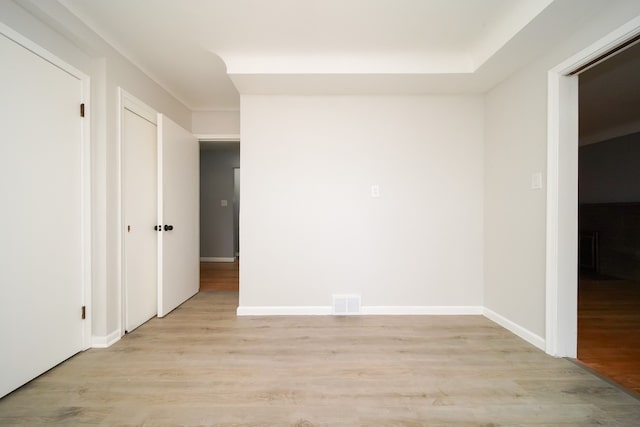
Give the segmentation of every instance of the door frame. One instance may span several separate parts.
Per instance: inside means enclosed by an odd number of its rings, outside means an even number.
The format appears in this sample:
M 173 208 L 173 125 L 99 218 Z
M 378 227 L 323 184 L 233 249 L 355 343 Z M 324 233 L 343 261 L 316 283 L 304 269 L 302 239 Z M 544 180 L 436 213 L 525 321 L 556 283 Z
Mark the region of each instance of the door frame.
M 218 142 L 222 143 L 227 142 L 237 142 L 242 148 L 240 134 L 194 134 L 201 148 L 203 143 L 210 142 Z M 238 256 L 235 253 L 235 243 L 234 246 L 234 258 L 218 258 L 224 262 L 231 262 L 235 261 Z M 239 216 L 238 221 L 238 228 L 240 231 L 241 225 L 241 220 Z M 241 157 L 242 159 L 242 149 L 241 147 L 240 158 L 240 165 L 242 164 Z M 217 258 L 208 258 L 211 261 Z M 204 258 L 201 257 L 201 262 Z M 240 169 L 239 165 L 238 169 Z M 240 238 L 238 235 L 238 239 Z M 238 243 L 239 246 L 239 240 Z
M 92 182 L 91 153 L 91 82 L 90 77 L 8 26 L 0 21 L 0 37 L 5 37 L 77 79 L 81 85 L 81 96 L 80 103 L 84 104 L 84 118 L 81 122 L 81 168 L 82 172 L 81 191 L 82 220 L 81 229 L 82 241 L 81 245 L 82 249 L 82 274 L 81 299 L 87 315 L 84 321 L 82 332 L 82 351 L 92 347 L 92 213 L 92 195 L 91 188 Z
M 124 128 L 123 124 L 125 108 L 158 126 L 158 113 L 152 108 L 122 88 L 118 86 L 118 116 L 117 171 L 118 180 L 117 209 L 119 213 L 117 220 L 117 226 L 120 231 L 117 235 L 117 239 L 118 257 L 117 256 L 118 300 L 120 300 L 118 318 L 118 328 L 121 337 L 124 336 L 126 327 L 125 317 L 126 313 L 125 298 L 126 294 L 125 261 L 126 254 L 125 235 L 124 225 L 125 221 L 126 207 L 124 201 L 124 185 L 125 181 L 124 160 Z
M 548 71 L 547 178 L 546 267 L 546 323 L 545 330 L 546 352 L 552 356 L 576 358 L 577 354 L 577 306 L 578 266 L 577 262 L 578 240 L 578 74 L 605 60 L 604 56 L 640 34 L 640 17 L 636 17 Z
M 238 178 L 239 186 L 241 188 L 240 167 L 232 168 L 234 176 L 234 195 L 233 204 L 234 230 L 234 256 L 237 260 L 240 255 L 240 216 L 240 199 L 236 200 L 236 169 L 238 172 Z M 240 197 L 241 189 L 239 188 L 237 191 L 238 197 Z M 236 227 L 238 229 L 238 233 L 236 237 Z M 236 209 L 238 210 L 236 218 Z M 239 249 L 236 251 L 236 247 Z

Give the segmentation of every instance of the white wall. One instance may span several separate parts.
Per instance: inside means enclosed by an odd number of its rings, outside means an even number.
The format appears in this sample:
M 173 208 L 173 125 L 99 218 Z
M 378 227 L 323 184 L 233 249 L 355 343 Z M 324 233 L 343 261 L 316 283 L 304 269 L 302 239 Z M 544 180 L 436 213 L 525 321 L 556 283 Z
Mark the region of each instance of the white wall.
M 162 112 L 187 129 L 191 127 L 191 113 L 187 108 L 114 50 L 58 3 L 51 0 L 39 0 L 38 2 L 20 1 L 0 1 L 0 17 L 4 23 L 91 77 L 91 103 L 90 107 L 92 150 L 92 302 L 91 310 L 93 335 L 99 339 L 119 333 L 118 327 L 120 300 L 119 291 L 118 248 L 118 166 L 117 87 L 120 86 L 160 112 Z
M 485 262 L 485 306 L 539 337 L 545 336 L 545 258 L 546 190 L 533 192 L 530 188 L 531 173 L 539 171 L 546 173 L 547 115 L 547 71 L 639 14 L 640 2 L 624 0 L 610 3 L 605 13 L 599 15 L 595 21 L 584 22 L 579 32 L 565 40 L 559 40 L 556 47 L 504 81 L 487 93 L 485 100 L 486 116 L 485 157 L 485 242 L 484 246 Z
M 531 174 L 538 172 L 546 173 L 546 79 L 524 78 L 520 80 L 510 80 L 498 86 L 486 96 L 485 191 L 484 231 L 485 281 L 485 306 L 539 336 L 544 336 L 545 278 L 545 236 L 546 230 L 545 209 L 546 189 L 531 190 Z
M 192 121 L 191 128 L 193 133 L 197 135 L 240 135 L 240 111 L 194 111 L 192 114 Z
M 362 295 L 362 304 L 368 306 L 482 306 L 483 270 L 482 242 L 483 188 L 483 105 L 481 97 L 471 96 L 359 97 L 355 96 L 339 97 L 245 96 L 241 98 L 242 129 L 241 159 L 242 199 L 243 208 L 240 214 L 240 245 L 242 249 L 240 306 L 329 306 L 334 293 L 356 293 Z M 371 184 L 380 185 L 380 199 L 369 196 Z

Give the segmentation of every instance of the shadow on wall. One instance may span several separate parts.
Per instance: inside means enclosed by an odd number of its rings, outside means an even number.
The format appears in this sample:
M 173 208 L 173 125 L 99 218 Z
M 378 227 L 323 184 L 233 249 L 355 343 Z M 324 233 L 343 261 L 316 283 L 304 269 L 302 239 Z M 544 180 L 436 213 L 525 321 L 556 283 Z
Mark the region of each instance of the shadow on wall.
M 237 240 L 238 236 L 234 230 L 236 226 L 234 202 L 236 195 L 234 194 L 235 170 L 240 167 L 240 142 L 201 142 L 200 155 L 200 256 L 202 261 L 231 261 L 235 256 L 238 245 Z

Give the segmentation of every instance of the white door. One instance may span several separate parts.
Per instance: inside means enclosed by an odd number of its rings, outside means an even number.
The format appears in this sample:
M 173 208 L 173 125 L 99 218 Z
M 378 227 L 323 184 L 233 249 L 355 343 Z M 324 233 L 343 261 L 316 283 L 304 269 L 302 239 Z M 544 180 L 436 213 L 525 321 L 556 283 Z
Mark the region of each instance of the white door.
M 122 117 L 123 175 L 123 204 L 124 246 L 123 250 L 125 331 L 130 332 L 157 314 L 157 256 L 158 232 L 153 228 L 158 225 L 157 218 L 157 128 L 154 114 L 147 114 L 125 98 Z
M 88 259 L 86 200 L 87 151 L 83 147 L 83 125 L 80 110 L 83 94 L 83 81 L 57 66 L 28 50 L 3 35 L 6 30 L 0 26 L 0 136 L 0 223 L 2 227 L 0 248 L 0 398 L 83 349 L 84 322 L 81 317 Z
M 159 146 L 161 150 L 159 160 L 161 167 L 159 193 L 161 201 L 159 208 L 162 226 L 160 258 L 161 272 L 158 289 L 158 316 L 164 316 L 199 291 L 199 143 L 193 135 L 163 115 L 159 115 Z

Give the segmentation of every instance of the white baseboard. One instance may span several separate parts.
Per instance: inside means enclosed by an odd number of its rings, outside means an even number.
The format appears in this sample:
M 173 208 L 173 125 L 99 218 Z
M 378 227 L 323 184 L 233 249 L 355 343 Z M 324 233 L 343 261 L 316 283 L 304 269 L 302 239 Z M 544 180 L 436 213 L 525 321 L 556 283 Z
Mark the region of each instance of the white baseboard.
M 483 308 L 479 306 L 362 306 L 360 314 L 367 315 L 479 315 L 483 314 Z
M 354 315 L 368 315 L 483 315 L 541 350 L 545 351 L 545 340 L 540 336 L 487 308 L 480 306 L 362 306 L 360 312 Z M 332 315 L 333 311 L 331 306 L 238 306 L 237 311 L 237 316 L 255 316 Z
M 119 331 L 116 330 L 109 334 L 105 336 L 100 336 L 92 335 L 92 348 L 105 348 L 109 347 L 121 339 L 121 335 Z
M 237 316 L 268 316 L 291 315 L 330 315 L 332 312 L 332 306 L 239 306 L 237 309 Z
M 483 308 L 478 306 L 362 306 L 360 313 L 350 313 L 350 315 L 453 315 L 483 315 Z M 237 316 L 267 316 L 290 315 L 333 315 L 333 310 L 331 306 L 241 306 L 237 308 Z
M 484 316 L 501 326 L 543 351 L 546 349 L 545 339 L 523 327 L 495 312 L 485 307 L 483 311 Z
M 202 262 L 234 262 L 236 258 L 232 257 L 201 257 L 200 260 Z

